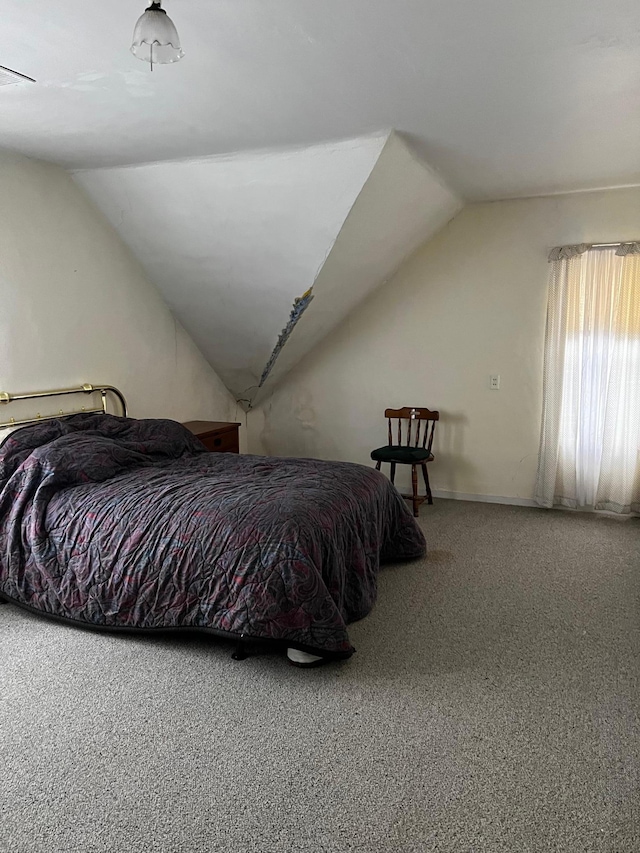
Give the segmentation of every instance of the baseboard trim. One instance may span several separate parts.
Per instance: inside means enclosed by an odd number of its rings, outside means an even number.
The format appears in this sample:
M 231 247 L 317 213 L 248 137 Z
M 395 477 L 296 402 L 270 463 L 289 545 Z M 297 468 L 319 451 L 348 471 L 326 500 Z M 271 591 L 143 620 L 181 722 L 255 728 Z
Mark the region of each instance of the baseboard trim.
M 502 504 L 518 506 L 533 507 L 538 506 L 533 499 L 529 499 L 517 497 L 510 497 L 494 495 L 472 494 L 434 489 L 433 496 L 438 498 L 477 502 L 482 502 Z

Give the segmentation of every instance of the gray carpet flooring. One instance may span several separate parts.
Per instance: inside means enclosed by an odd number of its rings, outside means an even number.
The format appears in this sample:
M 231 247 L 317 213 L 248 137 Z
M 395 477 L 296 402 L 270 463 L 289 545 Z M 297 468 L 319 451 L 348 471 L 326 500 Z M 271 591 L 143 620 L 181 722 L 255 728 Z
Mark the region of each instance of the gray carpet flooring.
M 314 670 L 294 670 L 280 656 L 262 655 L 237 663 L 230 658 L 231 645 L 219 641 L 98 635 L 51 623 L 9 606 L 0 607 L 0 850 L 7 853 L 142 853 L 385 851 L 403 853 L 434 851 L 554 851 L 623 853 L 640 850 L 640 748 L 638 675 L 640 656 L 640 521 L 441 500 L 420 510 L 431 553 L 426 561 L 386 568 L 380 578 L 379 602 L 371 615 L 350 629 L 357 653 L 350 661 Z

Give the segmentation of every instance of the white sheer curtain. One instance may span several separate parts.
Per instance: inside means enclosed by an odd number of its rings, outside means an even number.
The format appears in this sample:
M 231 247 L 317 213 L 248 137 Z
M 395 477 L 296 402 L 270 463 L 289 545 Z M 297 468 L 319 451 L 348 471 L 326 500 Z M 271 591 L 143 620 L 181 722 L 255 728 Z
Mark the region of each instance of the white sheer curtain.
M 633 243 L 611 248 L 591 248 L 587 245 L 554 249 L 550 256 L 551 267 L 545 350 L 543 419 L 535 501 L 542 506 L 561 505 L 576 508 L 590 508 L 624 513 L 640 512 L 640 244 Z

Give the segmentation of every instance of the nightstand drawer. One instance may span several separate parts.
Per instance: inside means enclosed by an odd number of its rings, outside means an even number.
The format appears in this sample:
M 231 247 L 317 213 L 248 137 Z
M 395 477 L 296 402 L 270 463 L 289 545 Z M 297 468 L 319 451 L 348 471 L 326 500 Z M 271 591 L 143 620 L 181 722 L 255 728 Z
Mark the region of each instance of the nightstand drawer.
M 199 439 L 210 452 L 224 452 L 239 453 L 239 423 L 198 421 L 192 421 L 182 424 L 188 429 Z
M 238 434 L 237 430 L 233 432 L 228 432 L 201 437 L 199 438 L 208 450 L 214 452 L 228 452 L 239 453 L 239 443 Z

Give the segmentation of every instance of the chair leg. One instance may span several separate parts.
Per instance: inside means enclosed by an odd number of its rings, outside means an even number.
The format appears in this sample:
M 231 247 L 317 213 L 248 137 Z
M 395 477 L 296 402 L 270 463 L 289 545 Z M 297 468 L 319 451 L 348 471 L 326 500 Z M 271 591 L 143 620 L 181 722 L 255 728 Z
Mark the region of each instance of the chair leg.
M 418 487 L 418 483 L 416 466 L 412 464 L 412 483 L 413 505 L 413 513 L 414 517 L 419 517 Z
M 429 505 L 433 505 L 433 500 L 429 481 L 427 464 L 423 462 L 422 467 L 423 475 L 425 483 L 427 497 L 427 501 Z
M 380 471 L 381 467 L 381 461 L 378 461 L 376 465 L 376 470 Z
M 390 475 L 390 480 L 393 485 L 395 480 L 396 467 L 396 463 L 390 463 L 391 472 Z

